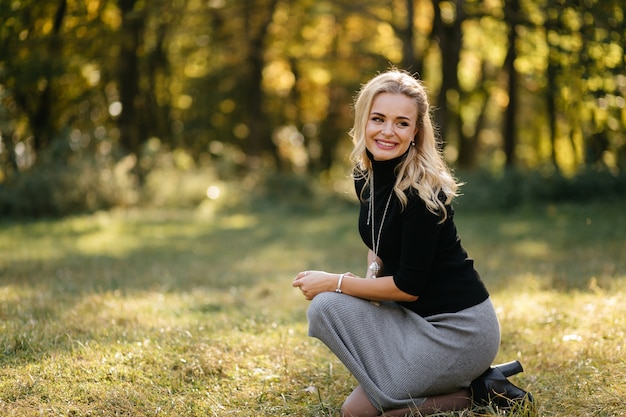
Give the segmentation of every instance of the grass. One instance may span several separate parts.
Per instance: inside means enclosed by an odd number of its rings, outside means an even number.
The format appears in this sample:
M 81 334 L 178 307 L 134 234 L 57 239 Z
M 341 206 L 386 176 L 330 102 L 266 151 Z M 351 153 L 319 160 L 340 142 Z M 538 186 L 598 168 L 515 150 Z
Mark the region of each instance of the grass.
M 297 211 L 280 205 L 271 210 L 242 211 L 180 210 L 122 210 L 56 220 L 0 224 L 0 416 L 337 416 L 340 405 L 356 383 L 340 362 L 320 342 L 307 337 L 306 302 L 290 284 L 296 271 L 315 268 L 362 273 L 366 254 L 356 232 L 354 208 L 338 204 Z M 520 358 L 527 371 L 511 380 L 536 395 L 538 416 L 617 416 L 624 415 L 626 368 L 623 340 L 626 327 L 626 219 L 618 204 L 594 204 L 582 206 L 554 206 L 520 210 L 510 213 L 465 213 L 458 207 L 457 221 L 463 241 L 492 293 L 502 326 L 503 339 L 498 361 Z M 534 415 L 526 409 L 509 415 Z

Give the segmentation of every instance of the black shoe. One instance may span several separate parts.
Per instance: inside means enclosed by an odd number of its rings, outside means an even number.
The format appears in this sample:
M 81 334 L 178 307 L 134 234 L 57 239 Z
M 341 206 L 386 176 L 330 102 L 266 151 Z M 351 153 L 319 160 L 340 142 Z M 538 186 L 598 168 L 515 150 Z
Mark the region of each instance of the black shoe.
M 472 400 L 475 405 L 479 407 L 483 407 L 492 404 L 496 405 L 499 409 L 507 409 L 512 407 L 516 404 L 522 403 L 526 401 L 532 403 L 533 399 L 531 394 L 514 385 L 506 379 L 505 373 L 508 377 L 522 371 L 521 364 L 516 361 L 509 363 L 497 366 L 491 367 L 471 383 L 470 388 L 472 395 Z
M 523 372 L 523 368 L 521 364 L 518 360 L 516 360 L 509 362 L 492 366 L 501 372 L 506 377 L 513 376 L 519 373 Z

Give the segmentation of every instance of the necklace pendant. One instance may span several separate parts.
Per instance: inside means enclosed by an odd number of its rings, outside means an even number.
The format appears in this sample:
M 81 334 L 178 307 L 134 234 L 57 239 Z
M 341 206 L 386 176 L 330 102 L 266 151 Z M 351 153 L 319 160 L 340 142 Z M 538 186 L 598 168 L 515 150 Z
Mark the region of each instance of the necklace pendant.
M 376 278 L 378 274 L 380 271 L 380 266 L 375 259 L 371 264 L 370 263 L 369 269 L 372 273 L 372 278 Z

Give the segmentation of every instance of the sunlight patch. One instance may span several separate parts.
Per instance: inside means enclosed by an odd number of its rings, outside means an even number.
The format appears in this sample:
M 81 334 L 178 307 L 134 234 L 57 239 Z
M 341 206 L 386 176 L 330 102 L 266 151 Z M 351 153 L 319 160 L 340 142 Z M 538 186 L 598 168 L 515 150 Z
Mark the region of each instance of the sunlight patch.
M 90 254 L 102 254 L 104 253 L 118 255 L 126 255 L 132 250 L 141 246 L 141 242 L 137 239 L 126 235 L 121 237 L 115 228 L 109 228 L 100 230 L 94 233 L 87 234 L 78 238 L 76 245 L 79 250 L 83 253 Z
M 542 258 L 550 253 L 550 248 L 547 243 L 538 241 L 525 240 L 527 241 L 522 241 L 514 245 L 513 250 L 518 254 L 527 256 L 535 258 Z
M 258 223 L 257 219 L 253 216 L 240 214 L 241 215 L 235 215 L 224 218 L 221 222 L 222 229 L 244 229 L 252 227 L 257 225 Z

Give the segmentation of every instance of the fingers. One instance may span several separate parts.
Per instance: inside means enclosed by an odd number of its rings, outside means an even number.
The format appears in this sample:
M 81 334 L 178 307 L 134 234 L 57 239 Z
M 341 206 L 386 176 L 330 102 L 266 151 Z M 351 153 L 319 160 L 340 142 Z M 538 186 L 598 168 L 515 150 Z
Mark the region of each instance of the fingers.
M 301 271 L 303 272 L 299 272 L 294 279 L 294 281 L 300 280 L 301 279 L 305 277 L 310 275 L 311 273 L 311 271 Z
M 303 287 L 306 283 L 304 278 L 306 278 L 310 276 L 311 275 L 311 271 L 304 271 L 297 274 L 292 283 L 292 286 L 295 287 L 299 288 L 306 300 L 310 301 L 313 297 L 309 291 L 304 289 Z
M 310 271 L 302 271 L 304 272 L 299 272 L 294 279 L 292 283 L 292 286 L 295 287 L 299 287 L 303 284 L 302 283 L 301 279 L 305 277 L 308 273 Z

